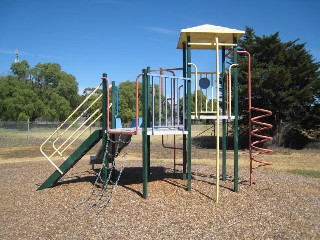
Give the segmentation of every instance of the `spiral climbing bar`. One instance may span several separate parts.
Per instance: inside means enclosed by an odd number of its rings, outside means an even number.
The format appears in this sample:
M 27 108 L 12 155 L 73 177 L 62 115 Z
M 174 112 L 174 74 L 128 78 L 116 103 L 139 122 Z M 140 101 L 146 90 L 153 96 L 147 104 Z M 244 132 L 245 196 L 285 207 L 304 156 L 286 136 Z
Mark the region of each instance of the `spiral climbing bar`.
M 264 147 L 261 145 L 273 139 L 270 136 L 263 135 L 265 131 L 271 129 L 272 125 L 261 121 L 261 119 L 271 116 L 272 112 L 268 110 L 254 107 L 252 107 L 252 100 L 251 102 L 252 97 L 251 74 L 251 56 L 249 52 L 243 50 L 239 50 L 237 54 L 243 54 L 247 56 L 248 62 L 248 100 L 249 122 L 249 147 L 250 169 L 250 185 L 254 184 L 253 183 L 253 170 L 259 167 L 264 166 L 271 165 L 272 163 L 261 160 L 259 156 L 265 154 L 271 153 L 273 151 Z M 252 118 L 252 111 L 259 112 L 261 115 L 256 116 Z M 255 161 L 259 165 L 252 166 Z M 257 140 L 253 141 L 253 139 L 254 138 Z M 256 151 L 258 152 L 253 152 L 253 150 Z

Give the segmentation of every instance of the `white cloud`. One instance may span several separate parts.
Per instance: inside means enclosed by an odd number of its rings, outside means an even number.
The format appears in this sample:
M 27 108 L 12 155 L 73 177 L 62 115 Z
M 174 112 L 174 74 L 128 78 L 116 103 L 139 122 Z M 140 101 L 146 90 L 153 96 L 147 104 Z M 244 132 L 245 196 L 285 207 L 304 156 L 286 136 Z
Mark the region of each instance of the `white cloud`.
M 172 30 L 164 28 L 158 27 L 146 27 L 147 30 L 153 32 L 160 33 L 158 34 L 171 35 L 175 35 L 175 36 L 179 34 L 179 32 Z
M 14 55 L 15 54 L 15 50 L 12 50 L 0 49 L 0 53 Z

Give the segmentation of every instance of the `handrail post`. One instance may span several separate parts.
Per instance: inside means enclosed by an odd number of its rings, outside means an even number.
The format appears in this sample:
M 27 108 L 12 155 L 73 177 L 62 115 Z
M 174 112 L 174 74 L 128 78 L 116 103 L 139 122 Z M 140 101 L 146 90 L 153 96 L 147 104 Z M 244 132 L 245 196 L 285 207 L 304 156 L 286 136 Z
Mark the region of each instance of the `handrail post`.
M 187 167 L 187 146 L 186 148 L 187 141 L 186 136 L 187 135 L 183 134 L 183 173 L 182 177 L 184 181 L 185 180 L 187 176 L 186 177 Z M 183 77 L 185 78 L 187 75 L 187 46 L 188 44 L 189 43 L 184 42 L 183 45 Z M 183 87 L 183 113 L 182 122 L 183 130 L 185 131 L 185 109 L 185 98 L 186 86 L 184 82 Z M 187 42 L 191 41 L 190 40 L 190 37 L 188 37 L 187 40 Z
M 111 114 L 111 127 L 112 129 L 116 128 L 116 111 L 117 105 L 116 103 L 117 99 L 116 92 L 116 88 L 115 81 L 112 81 L 111 96 L 112 101 Z M 111 153 L 112 157 L 111 162 L 114 162 L 114 158 L 116 151 L 115 140 L 116 142 L 115 135 L 113 134 L 110 136 L 112 140 L 110 144 L 112 145 Z M 109 105 L 108 108 L 109 110 Z
M 234 192 L 238 192 L 238 65 L 235 65 L 234 70 L 234 117 L 235 115 L 234 124 Z M 238 64 L 238 58 L 237 47 L 236 45 L 233 48 L 233 60 L 234 64 Z M 235 45 L 237 43 L 237 40 L 234 36 L 234 41 Z
M 223 119 L 222 122 L 222 167 L 222 180 L 225 181 L 226 179 L 226 155 L 227 141 L 226 137 L 227 133 L 227 124 L 226 119 Z M 222 46 L 222 71 L 221 75 L 222 81 L 222 113 L 225 117 L 226 115 L 226 94 L 225 69 L 225 46 Z
M 185 94 L 187 97 L 187 117 L 186 115 L 187 125 L 186 130 L 188 131 L 187 142 L 187 174 L 188 178 L 187 185 L 187 190 L 191 192 L 191 101 L 191 74 L 191 64 L 190 66 L 191 60 L 191 49 L 188 45 L 187 54 L 187 63 L 188 61 L 187 68 L 187 78 L 189 78 L 187 81 L 187 88 Z M 188 42 L 190 42 L 190 36 L 188 36 Z
M 111 128 L 116 128 L 116 116 L 117 112 L 116 107 L 117 109 L 117 103 L 116 105 L 117 99 L 116 99 L 117 97 L 115 81 L 112 81 L 111 95 L 112 101 L 111 99 L 112 104 L 111 111 Z

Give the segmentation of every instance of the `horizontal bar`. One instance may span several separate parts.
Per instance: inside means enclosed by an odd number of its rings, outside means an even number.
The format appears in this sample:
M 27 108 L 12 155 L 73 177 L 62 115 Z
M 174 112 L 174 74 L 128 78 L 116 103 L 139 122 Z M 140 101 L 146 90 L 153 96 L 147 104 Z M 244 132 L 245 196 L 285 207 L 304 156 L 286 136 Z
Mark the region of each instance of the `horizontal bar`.
M 174 76 L 163 75 L 155 74 L 147 74 L 148 76 L 159 77 L 165 78 L 178 79 L 187 80 L 191 80 L 191 78 L 187 78 Z
M 206 71 L 201 72 L 197 71 L 197 74 L 208 74 L 209 75 L 210 74 L 214 74 L 215 76 L 216 72 L 204 72 Z M 191 72 L 191 74 L 196 74 L 195 72 Z
M 187 44 L 189 45 L 204 46 L 216 46 L 216 43 L 194 43 L 190 42 L 190 43 Z M 237 44 L 227 43 L 218 43 L 218 46 L 237 46 Z

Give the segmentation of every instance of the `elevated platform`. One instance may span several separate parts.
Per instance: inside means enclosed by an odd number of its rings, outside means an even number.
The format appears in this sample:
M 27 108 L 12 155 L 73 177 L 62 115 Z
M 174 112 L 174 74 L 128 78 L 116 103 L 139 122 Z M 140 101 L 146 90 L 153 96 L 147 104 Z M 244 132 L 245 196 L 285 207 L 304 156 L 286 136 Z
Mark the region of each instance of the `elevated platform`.
M 148 128 L 147 131 L 147 135 L 183 135 L 183 134 L 187 135 L 189 131 L 183 130 L 183 127 L 155 127 L 153 128 Z M 135 134 L 136 128 L 119 128 L 115 129 L 110 129 L 107 131 L 111 134 Z M 138 131 L 137 135 L 142 135 L 142 128 L 138 128 Z
M 210 114 L 204 114 L 202 113 L 197 115 L 193 114 L 191 115 L 191 119 L 194 120 L 216 120 L 218 116 Z M 235 118 L 235 116 L 221 115 L 219 117 L 220 120 L 232 120 L 232 122 Z

